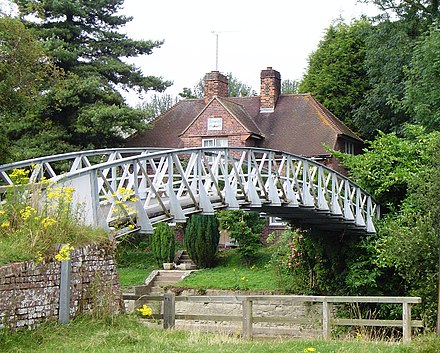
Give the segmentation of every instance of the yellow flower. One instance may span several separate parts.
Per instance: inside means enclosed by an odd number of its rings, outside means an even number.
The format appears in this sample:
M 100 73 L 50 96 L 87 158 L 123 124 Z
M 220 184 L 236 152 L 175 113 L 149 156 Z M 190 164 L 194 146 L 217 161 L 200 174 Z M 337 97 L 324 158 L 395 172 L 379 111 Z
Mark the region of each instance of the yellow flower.
M 313 347 L 309 347 L 304 349 L 304 353 L 311 352 L 315 352 L 316 350 L 317 349 Z
M 51 226 L 52 225 L 57 223 L 57 220 L 54 219 L 49 217 L 46 217 L 41 220 L 42 227 L 47 228 Z
M 29 176 L 28 176 L 30 171 L 29 170 L 17 169 L 13 169 L 11 174 L 9 176 L 11 180 L 12 180 L 14 184 L 25 184 L 29 182 Z
M 5 211 L 1 210 L 0 211 L 0 215 L 4 215 L 5 213 Z
M 1 229 L 2 228 L 6 228 L 10 227 L 10 222 L 8 221 L 6 221 L 0 224 Z
M 127 227 L 131 230 L 132 230 L 136 227 L 132 224 L 131 224 Z
M 152 314 L 152 309 L 148 306 L 144 304 L 142 307 L 137 309 L 138 312 L 143 316 L 151 316 Z
M 30 217 L 37 212 L 36 209 L 35 209 L 30 206 L 26 206 L 26 208 L 21 210 L 20 213 L 21 216 L 23 220 L 27 220 Z
M 70 251 L 74 250 L 74 247 L 70 246 L 70 244 L 66 244 L 62 246 L 59 251 L 58 254 L 55 255 L 55 259 L 60 262 L 70 260 Z

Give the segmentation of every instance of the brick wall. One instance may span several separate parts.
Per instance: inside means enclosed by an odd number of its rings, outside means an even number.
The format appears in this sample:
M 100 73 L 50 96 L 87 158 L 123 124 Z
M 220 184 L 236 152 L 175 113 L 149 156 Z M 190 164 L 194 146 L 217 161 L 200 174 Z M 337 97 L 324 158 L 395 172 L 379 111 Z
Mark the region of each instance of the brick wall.
M 262 70 L 260 78 L 261 78 L 260 103 L 260 110 L 274 110 L 279 96 L 281 92 L 281 77 L 279 72 L 269 67 L 265 70 Z
M 226 76 L 217 71 L 213 71 L 206 74 L 204 81 L 204 100 L 206 105 L 214 96 L 224 97 L 228 97 L 228 80 Z
M 0 266 L 0 329 L 6 326 L 12 329 L 20 327 L 31 327 L 48 320 L 57 320 L 58 316 L 60 276 L 60 262 L 54 260 L 46 263 L 34 262 L 30 261 Z M 114 313 L 118 312 L 121 308 L 121 296 L 113 248 L 110 243 L 98 245 L 91 245 L 72 251 L 71 258 L 71 271 L 70 314 L 74 316 L 81 312 L 93 309 L 107 310 Z
M 247 146 L 247 141 L 250 135 L 246 130 L 224 107 L 219 101 L 214 100 L 191 125 L 181 137 L 185 148 L 192 147 L 198 147 L 202 146 L 202 139 L 213 138 L 228 138 L 228 146 L 243 147 Z M 208 119 L 215 117 L 222 117 L 222 130 L 208 130 Z

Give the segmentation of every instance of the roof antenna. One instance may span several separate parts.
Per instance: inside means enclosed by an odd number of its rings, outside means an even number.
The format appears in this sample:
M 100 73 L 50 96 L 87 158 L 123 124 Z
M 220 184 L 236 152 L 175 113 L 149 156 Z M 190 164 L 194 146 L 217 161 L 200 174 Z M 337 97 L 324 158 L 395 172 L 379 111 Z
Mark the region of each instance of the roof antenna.
M 239 32 L 237 31 L 212 31 L 210 32 L 216 36 L 216 52 L 215 67 L 215 71 L 218 71 L 218 67 L 219 49 L 219 34 L 222 33 L 228 33 Z

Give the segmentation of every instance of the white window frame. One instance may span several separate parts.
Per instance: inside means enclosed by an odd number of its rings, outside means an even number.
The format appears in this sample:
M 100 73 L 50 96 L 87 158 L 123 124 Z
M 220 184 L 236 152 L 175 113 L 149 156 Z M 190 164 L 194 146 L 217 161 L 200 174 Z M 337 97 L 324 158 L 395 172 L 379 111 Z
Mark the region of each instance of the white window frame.
M 205 138 L 207 139 L 202 139 L 202 147 L 228 147 L 228 139 L 226 138 Z M 209 142 L 213 142 L 213 143 L 208 145 Z
M 349 141 L 344 141 L 344 151 L 345 153 L 354 155 L 355 150 L 355 146 L 353 142 Z

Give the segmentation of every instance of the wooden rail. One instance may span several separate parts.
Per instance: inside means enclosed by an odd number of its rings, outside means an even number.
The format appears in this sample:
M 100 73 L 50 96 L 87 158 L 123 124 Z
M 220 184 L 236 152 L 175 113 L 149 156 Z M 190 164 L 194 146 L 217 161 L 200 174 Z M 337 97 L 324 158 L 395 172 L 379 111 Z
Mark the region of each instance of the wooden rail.
M 364 326 L 387 327 L 402 327 L 402 334 L 403 342 L 411 341 L 412 328 L 423 328 L 422 320 L 413 320 L 411 316 L 411 305 L 421 303 L 421 297 L 385 297 L 363 296 L 306 296 L 284 295 L 230 296 L 177 296 L 173 293 L 166 293 L 162 296 L 134 295 L 124 295 L 123 300 L 134 300 L 137 306 L 147 302 L 164 301 L 163 315 L 154 315 L 154 317 L 163 319 L 163 328 L 174 328 L 176 319 L 189 320 L 223 321 L 242 322 L 242 329 L 243 337 L 247 339 L 253 338 L 253 323 L 262 322 L 307 324 L 312 324 L 317 321 L 312 318 L 258 317 L 253 315 L 253 302 L 281 301 L 287 303 L 322 303 L 322 317 L 320 321 L 322 329 L 322 337 L 326 340 L 331 339 L 331 326 Z M 336 303 L 382 303 L 402 305 L 403 314 L 401 320 L 357 319 L 350 319 L 332 318 L 332 306 Z M 181 315 L 175 313 L 175 303 L 181 301 L 207 303 L 238 303 L 242 305 L 242 316 L 218 315 L 193 315 L 187 314 Z

